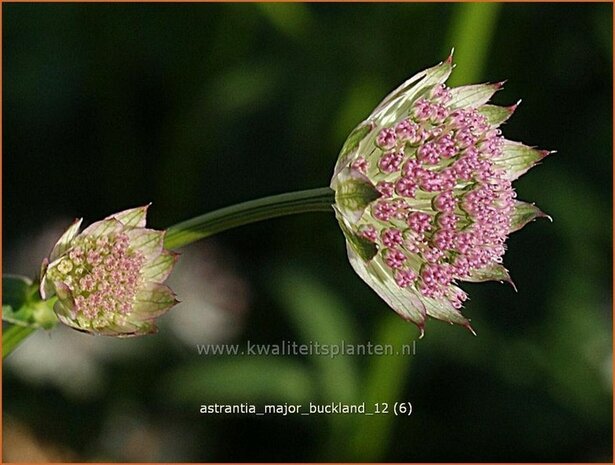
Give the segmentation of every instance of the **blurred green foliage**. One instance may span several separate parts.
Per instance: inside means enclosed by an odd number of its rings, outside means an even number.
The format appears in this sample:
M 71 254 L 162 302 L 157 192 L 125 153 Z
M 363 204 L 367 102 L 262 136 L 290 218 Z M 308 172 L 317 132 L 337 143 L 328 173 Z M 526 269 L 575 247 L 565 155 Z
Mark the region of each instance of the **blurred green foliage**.
M 503 130 L 507 138 L 559 151 L 516 183 L 520 199 L 534 201 L 555 219 L 553 224 L 538 221 L 510 238 L 506 262 L 520 293 L 497 283 L 466 286 L 472 299 L 465 308 L 479 336 L 432 320 L 413 357 L 201 357 L 194 348 L 181 347 L 167 331 L 148 340 L 147 351 L 104 363 L 105 387 L 94 399 L 78 401 L 49 384 L 27 382 L 13 370 L 5 370 L 3 411 L 30 426 L 36 433 L 71 449 L 85 460 L 127 460 L 121 449 L 105 445 L 107 426 L 122 432 L 132 411 L 154 423 L 171 423 L 187 445 L 140 459 L 182 461 L 308 461 L 312 460 L 459 461 L 611 461 L 612 447 L 612 260 L 612 4 L 4 4 L 3 9 L 4 251 L 12 252 L 57 217 L 83 216 L 92 221 L 117 210 L 153 201 L 152 225 L 159 228 L 221 206 L 270 194 L 327 185 L 336 156 L 347 134 L 398 83 L 456 50 L 455 84 L 510 79 L 495 103 L 510 104 L 522 98 L 524 102 Z M 409 343 L 417 337 L 416 330 L 399 319 L 355 276 L 346 259 L 343 238 L 332 215 L 312 214 L 255 224 L 222 234 L 215 241 L 234 253 L 254 295 L 246 328 L 235 342 L 338 342 Z M 409 417 L 201 417 L 197 408 L 204 402 L 412 401 L 416 411 Z M 4 272 L 16 266 L 7 261 L 5 252 Z M 138 341 L 120 341 L 131 349 Z

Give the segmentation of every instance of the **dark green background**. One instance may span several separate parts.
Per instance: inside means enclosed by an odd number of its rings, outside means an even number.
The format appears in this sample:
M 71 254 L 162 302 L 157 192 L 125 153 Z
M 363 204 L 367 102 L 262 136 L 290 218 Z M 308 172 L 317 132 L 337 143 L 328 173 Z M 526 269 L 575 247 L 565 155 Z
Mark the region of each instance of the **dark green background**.
M 478 24 L 495 19 L 492 38 L 480 39 L 481 28 L 462 26 L 471 4 L 313 4 L 281 5 L 135 4 L 3 4 L 3 244 L 5 256 L 57 217 L 84 216 L 89 222 L 123 208 L 153 202 L 150 223 L 159 229 L 202 212 L 265 195 L 328 185 L 336 155 L 348 132 L 394 87 L 414 73 L 445 58 L 450 47 L 457 46 L 456 85 L 473 75 L 480 81 L 509 79 L 495 103 L 524 102 L 504 129 L 507 138 L 559 151 L 516 183 L 519 199 L 534 201 L 555 219 L 552 224 L 542 220 L 511 236 L 505 261 L 520 292 L 496 283 L 465 286 L 473 299 L 465 306 L 479 337 L 437 321 L 430 321 L 413 357 L 281 358 L 199 357 L 193 347 L 179 345 L 168 330 L 148 339 L 148 350 L 127 359 L 109 357 L 104 365 L 105 384 L 95 397 L 79 401 L 46 382 L 27 382 L 13 368 L 4 370 L 4 413 L 32 430 L 34 435 L 71 451 L 78 460 L 270 461 L 351 460 L 416 461 L 612 461 L 611 327 L 612 235 L 612 6 L 608 4 L 506 4 L 478 14 Z M 231 342 L 338 341 L 347 337 L 357 342 L 413 341 L 417 331 L 396 317 L 353 272 L 346 259 L 343 238 L 332 215 L 310 214 L 251 225 L 222 234 L 213 241 L 234 255 L 237 272 L 251 285 L 251 305 L 245 329 Z M 410 417 L 206 418 L 197 414 L 202 402 L 321 402 L 347 399 L 381 401 L 411 400 L 416 412 Z M 139 455 L 121 441 L 123 429 L 135 424 L 147 432 L 148 425 L 170 424 L 178 443 Z M 120 418 L 109 437 L 107 418 Z M 486 54 L 482 66 L 472 62 L 482 50 Z M 5 272 L 18 268 L 4 259 Z

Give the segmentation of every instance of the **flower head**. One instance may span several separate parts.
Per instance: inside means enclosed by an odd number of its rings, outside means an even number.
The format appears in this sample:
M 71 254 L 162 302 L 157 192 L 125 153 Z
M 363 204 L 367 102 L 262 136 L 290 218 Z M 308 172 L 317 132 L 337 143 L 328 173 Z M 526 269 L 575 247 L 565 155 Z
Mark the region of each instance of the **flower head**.
M 532 204 L 518 201 L 511 183 L 550 153 L 504 139 L 498 126 L 511 116 L 517 106 L 501 107 L 486 103 L 503 83 L 471 85 L 449 89 L 444 83 L 454 67 L 450 59 L 415 75 L 386 97 L 367 119 L 350 134 L 340 154 L 331 184 L 336 194 L 335 211 L 346 238 L 349 259 L 356 272 L 401 316 L 417 325 L 422 333 L 427 316 L 473 328 L 459 310 L 469 296 L 456 285 L 460 281 L 512 281 L 502 263 L 507 236 L 534 219 L 546 215 Z
M 163 283 L 170 273 L 177 255 L 163 248 L 164 232 L 145 228 L 147 206 L 117 213 L 91 225 L 79 234 L 82 218 L 75 221 L 54 246 L 49 258 L 44 260 L 41 272 L 40 293 L 45 300 L 56 294 L 58 299 L 54 306 L 55 313 L 64 324 L 85 332 L 114 336 L 131 336 L 148 334 L 156 331 L 155 319 L 170 309 L 177 301 L 173 292 Z

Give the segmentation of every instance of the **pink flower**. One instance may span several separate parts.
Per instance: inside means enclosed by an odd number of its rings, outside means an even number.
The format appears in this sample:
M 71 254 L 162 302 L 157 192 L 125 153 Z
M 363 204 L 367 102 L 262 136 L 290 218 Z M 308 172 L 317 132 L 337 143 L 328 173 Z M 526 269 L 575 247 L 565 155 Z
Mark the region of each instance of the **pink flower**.
M 534 205 L 518 201 L 512 182 L 549 154 L 504 138 L 498 128 L 515 110 L 517 106 L 499 107 L 487 103 L 502 83 L 473 85 L 449 89 L 444 83 L 453 69 L 450 59 L 414 76 L 389 95 L 350 136 L 337 163 L 331 185 L 336 192 L 336 209 L 338 219 L 346 236 L 349 257 L 354 270 L 402 317 L 417 324 L 422 332 L 427 316 L 470 327 L 469 321 L 459 312 L 467 296 L 456 284 L 461 281 L 511 281 L 507 271 L 501 264 L 508 235 L 538 217 L 547 216 Z M 356 174 L 355 166 L 357 161 L 380 168 Z M 369 245 L 357 239 L 367 237 L 364 231 L 369 231 Z M 354 189 L 358 195 L 348 195 Z
M 170 309 L 177 301 L 173 292 L 163 283 L 172 270 L 177 255 L 163 248 L 164 232 L 145 228 L 147 206 L 119 212 L 93 224 L 80 233 L 81 219 L 74 222 L 54 246 L 49 258 L 43 262 L 40 288 L 41 296 L 46 300 L 57 295 L 54 311 L 61 322 L 78 330 L 90 333 L 114 336 L 134 336 L 156 332 L 155 319 Z

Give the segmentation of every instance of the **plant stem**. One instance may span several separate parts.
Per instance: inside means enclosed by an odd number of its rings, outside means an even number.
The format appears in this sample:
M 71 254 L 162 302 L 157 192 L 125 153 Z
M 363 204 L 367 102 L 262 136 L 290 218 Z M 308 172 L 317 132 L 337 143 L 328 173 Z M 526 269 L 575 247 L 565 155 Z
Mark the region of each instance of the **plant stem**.
M 367 369 L 363 382 L 361 397 L 367 404 L 372 406 L 376 403 L 387 403 L 391 407 L 396 401 L 404 400 L 403 394 L 411 365 L 411 357 L 400 355 L 386 357 L 371 357 Z M 371 418 L 369 422 L 358 422 L 347 443 L 346 459 L 350 461 L 358 461 L 375 462 L 383 460 L 392 440 L 395 415 L 387 414 L 380 414 Z M 417 330 L 411 325 L 400 321 L 397 315 L 389 313 L 382 317 L 375 331 L 374 342 L 383 346 L 402 347 L 406 344 L 412 344 Z
M 28 327 L 16 325 L 13 325 L 2 332 L 2 348 L 3 360 L 26 338 L 31 334 L 39 328 Z
M 165 240 L 165 248 L 170 249 L 178 248 L 220 232 L 247 224 L 277 217 L 308 212 L 325 211 L 332 211 L 332 205 L 335 200 L 333 191 L 327 187 L 276 195 L 246 202 L 223 208 L 182 222 L 168 228 Z
M 455 62 L 460 64 L 455 71 L 447 81 L 448 86 L 463 85 L 482 80 L 484 70 L 494 34 L 496 30 L 499 12 L 503 6 L 499 3 L 472 3 L 455 4 L 455 12 L 450 27 L 447 42 L 442 53 L 448 53 L 451 47 L 455 47 Z

